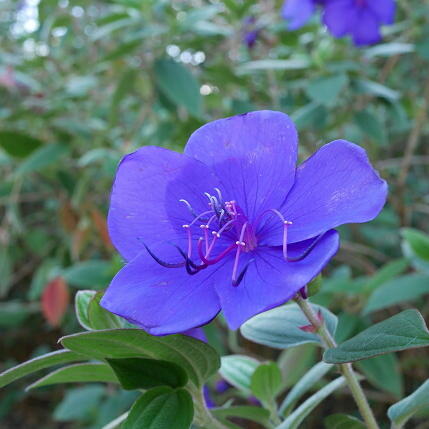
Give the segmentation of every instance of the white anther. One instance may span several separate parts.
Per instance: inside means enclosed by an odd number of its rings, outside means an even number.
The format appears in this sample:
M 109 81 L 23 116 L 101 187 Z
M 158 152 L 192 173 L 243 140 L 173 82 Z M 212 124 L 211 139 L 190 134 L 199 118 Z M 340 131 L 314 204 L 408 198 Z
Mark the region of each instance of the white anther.
M 238 245 L 242 247 L 245 247 L 246 245 L 246 243 L 242 241 L 236 241 L 235 243 L 238 247 Z
M 292 222 L 288 221 L 284 221 L 284 223 L 283 221 L 284 225 L 292 225 Z
M 209 225 L 203 224 L 201 224 L 200 227 L 202 229 L 209 229 Z
M 212 235 L 217 236 L 215 237 L 220 238 L 221 235 L 217 232 L 216 231 L 212 231 Z
M 185 224 L 181 226 L 184 228 L 190 228 L 190 225 L 189 224 Z

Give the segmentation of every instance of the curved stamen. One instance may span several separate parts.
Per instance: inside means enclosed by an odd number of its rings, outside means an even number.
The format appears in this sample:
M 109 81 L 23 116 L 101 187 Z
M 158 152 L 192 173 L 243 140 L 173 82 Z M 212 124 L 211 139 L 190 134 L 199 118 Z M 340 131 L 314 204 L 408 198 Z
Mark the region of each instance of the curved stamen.
M 287 258 L 287 261 L 290 262 L 298 262 L 304 259 L 314 248 L 321 240 L 325 235 L 327 233 L 322 233 L 324 234 L 319 235 L 310 245 L 301 255 L 295 258 Z
M 292 225 L 292 222 L 285 220 L 284 215 L 283 217 L 282 213 L 275 209 L 269 209 L 265 211 L 258 217 L 257 222 L 259 222 L 260 218 L 265 214 L 269 212 L 273 213 L 274 214 L 282 221 L 283 225 L 283 237 L 282 244 L 283 252 L 283 256 L 286 261 L 288 260 L 287 251 L 288 228 L 289 225 Z
M 151 257 L 160 265 L 166 268 L 180 268 L 185 266 L 185 263 L 176 263 L 174 264 L 168 263 L 162 260 L 153 253 L 145 243 L 143 243 L 144 246 Z
M 231 245 L 223 251 L 217 256 L 213 259 L 207 259 L 207 257 L 203 254 L 202 249 L 202 242 L 203 240 L 201 236 L 200 238 L 197 245 L 199 256 L 202 261 L 206 266 L 215 264 L 221 260 L 237 246 L 234 244 Z
M 233 280 L 232 285 L 235 287 L 239 286 L 239 285 L 243 279 L 245 275 L 250 264 L 256 260 L 252 259 L 248 261 L 244 268 L 239 275 L 236 281 Z
M 192 207 L 190 203 L 186 200 L 184 199 L 180 199 L 179 202 L 183 202 L 187 207 L 193 216 L 196 217 L 197 215 L 195 211 Z
M 209 214 L 213 213 L 213 210 L 208 210 L 196 216 L 194 220 L 188 225 L 191 226 L 197 222 L 199 220 L 204 221 L 201 218 Z
M 245 231 L 247 227 L 248 223 L 249 222 L 247 222 L 243 224 L 240 234 L 240 236 L 239 240 L 235 243 L 237 247 L 233 269 L 232 278 L 233 285 L 237 282 L 237 273 L 240 255 L 243 248 L 245 248 L 246 244 L 243 240 Z
M 219 201 L 222 206 L 223 204 L 223 197 L 221 192 L 219 188 L 216 187 L 213 189 L 217 192 Z

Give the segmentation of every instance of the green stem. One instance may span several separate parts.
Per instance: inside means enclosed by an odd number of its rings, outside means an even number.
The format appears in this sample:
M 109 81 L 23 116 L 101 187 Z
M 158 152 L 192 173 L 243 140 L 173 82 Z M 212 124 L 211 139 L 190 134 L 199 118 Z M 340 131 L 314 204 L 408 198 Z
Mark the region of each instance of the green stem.
M 364 393 L 350 363 L 339 364 L 339 367 L 346 380 L 351 392 L 368 429 L 379 429 L 378 423 L 377 423 Z M 295 300 L 317 333 L 321 338 L 324 344 L 325 348 L 335 348 L 337 345 L 334 339 L 328 330 L 324 322 L 320 320 L 310 304 L 298 293 L 295 298 Z

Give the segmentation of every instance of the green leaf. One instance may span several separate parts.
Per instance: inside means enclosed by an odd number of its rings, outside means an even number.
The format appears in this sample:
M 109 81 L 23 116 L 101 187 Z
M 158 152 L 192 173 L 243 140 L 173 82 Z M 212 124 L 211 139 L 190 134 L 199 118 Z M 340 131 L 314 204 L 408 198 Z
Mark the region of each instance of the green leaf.
M 58 351 L 52 352 L 35 358 L 7 370 L 0 374 L 0 388 L 16 380 L 32 373 L 52 366 L 75 361 L 84 360 L 86 357 L 69 350 L 60 350 Z
M 363 287 L 364 293 L 370 293 L 383 284 L 397 276 L 401 274 L 409 265 L 408 259 L 398 259 L 390 262 L 385 265 L 381 268 L 373 275 L 369 278 L 367 282 Z
M 68 152 L 69 148 L 63 144 L 49 144 L 40 148 L 35 151 L 27 158 L 23 161 L 16 171 L 16 175 L 22 175 L 41 170 L 46 167 L 58 162 L 61 157 Z
M 88 287 L 96 289 L 107 287 L 113 276 L 111 272 L 111 264 L 109 261 L 97 260 L 91 260 L 75 264 L 63 271 L 63 276 L 66 282 L 72 286 L 86 288 Z
M 401 228 L 401 234 L 403 238 L 408 244 L 414 255 L 421 259 L 425 261 L 429 261 L 429 235 L 426 234 L 418 230 L 411 228 Z
M 347 383 L 344 377 L 339 377 L 333 381 L 328 384 L 310 397 L 303 403 L 280 424 L 276 429 L 297 429 L 305 418 L 313 411 L 313 409 L 336 390 L 342 387 Z
M 352 362 L 357 360 L 366 359 L 379 355 L 413 348 L 429 346 L 429 333 L 422 317 L 417 310 L 406 310 L 398 314 L 372 326 L 336 347 L 325 351 L 323 360 L 328 363 L 341 363 Z
M 159 88 L 168 99 L 176 105 L 185 107 L 190 114 L 196 117 L 200 117 L 202 113 L 202 97 L 200 93 L 199 83 L 190 71 L 184 66 L 171 59 L 160 59 L 155 62 L 154 69 L 155 79 Z
M 95 359 L 141 357 L 157 359 L 175 363 L 180 366 L 186 371 L 191 382 L 198 387 L 202 386 L 207 379 L 216 372 L 220 365 L 219 356 L 213 348 L 206 344 L 193 338 L 183 335 L 173 335 L 161 337 L 152 336 L 139 329 L 117 329 L 111 330 L 86 332 L 65 337 L 60 340 L 64 346 L 78 353 L 82 353 Z
M 0 299 L 6 296 L 12 284 L 11 282 L 12 278 L 13 264 L 11 259 L 9 255 L 8 249 L 5 245 L 0 248 Z
M 87 310 L 89 325 L 93 330 L 109 329 L 120 328 L 124 326 L 123 320 L 119 317 L 101 307 L 100 302 L 104 292 L 98 292 L 90 299 Z
M 54 411 L 53 416 L 56 421 L 66 421 L 86 419 L 93 413 L 96 411 L 105 393 L 105 387 L 97 384 L 92 386 L 86 386 L 68 390 L 64 398 Z
M 414 300 L 423 295 L 429 293 L 429 275 L 421 274 L 410 274 L 392 280 L 384 284 L 374 291 L 370 297 L 363 311 L 363 314 L 368 314 L 372 312 L 392 306 L 397 304 Z
M 388 416 L 390 419 L 398 428 L 403 426 L 408 420 L 413 415 L 417 412 L 421 410 L 429 408 L 429 378 L 415 391 L 410 395 L 393 405 L 388 409 Z
M 186 390 L 182 389 L 174 390 L 168 387 L 157 387 L 146 392 L 134 403 L 126 420 L 123 424 L 123 429 L 164 429 L 168 428 L 181 429 L 189 429 L 193 419 L 193 403 L 192 398 Z
M 355 417 L 343 414 L 334 414 L 324 419 L 325 428 L 328 429 L 367 429 L 364 423 Z
M 379 56 L 386 57 L 394 56 L 395 55 L 409 53 L 414 52 L 415 48 L 414 44 L 402 43 L 385 43 L 366 49 L 366 50 L 364 55 L 368 58 L 371 58 Z
M 308 325 L 308 321 L 297 304 L 293 303 L 259 314 L 243 324 L 240 330 L 243 336 L 251 341 L 271 347 L 283 349 L 283 348 L 294 347 L 301 344 L 312 343 L 321 344 L 320 338 L 315 334 L 301 330 L 300 327 Z M 337 317 L 324 307 L 312 304 L 316 312 L 320 311 L 327 325 L 329 331 L 334 335 L 337 324 Z
M 251 391 L 262 403 L 267 404 L 273 401 L 282 388 L 282 374 L 277 364 L 271 361 L 270 363 L 262 364 L 256 368 L 251 378 Z
M 232 385 L 248 395 L 251 395 L 251 378 L 260 363 L 256 359 L 243 355 L 231 355 L 229 356 L 225 356 L 221 358 L 221 365 L 219 372 L 224 379 Z
M 118 380 L 111 368 L 107 365 L 103 363 L 82 363 L 63 367 L 53 372 L 38 380 L 29 386 L 28 386 L 26 390 L 30 390 L 39 387 L 63 383 L 86 382 L 105 382 L 118 383 Z
M 385 125 L 374 111 L 367 110 L 363 110 L 356 113 L 354 118 L 356 123 L 362 132 L 377 143 L 382 144 L 386 144 L 386 130 Z
M 75 311 L 76 317 L 79 323 L 84 329 L 88 330 L 92 330 L 88 316 L 88 307 L 91 300 L 96 293 L 96 291 L 90 290 L 79 290 L 75 296 Z
M 348 83 L 348 77 L 344 74 L 339 74 L 334 76 L 319 77 L 311 81 L 306 85 L 305 89 L 308 96 L 311 100 L 320 104 L 328 106 L 334 106 L 339 96 L 344 89 Z
M 255 71 L 272 70 L 300 70 L 305 69 L 309 67 L 309 61 L 303 58 L 301 59 L 277 60 L 278 59 L 258 60 L 252 61 L 245 63 L 241 65 L 236 69 L 239 74 L 243 74 L 250 73 Z
M 29 155 L 43 144 L 42 141 L 28 135 L 13 131 L 0 131 L 0 146 L 10 155 L 16 157 L 23 158 Z
M 403 393 L 403 378 L 399 366 L 398 360 L 394 354 L 385 354 L 369 359 L 360 361 L 356 364 L 358 368 L 374 386 L 392 394 L 397 397 L 402 397 Z
M 293 387 L 288 393 L 280 407 L 279 413 L 282 415 L 288 415 L 291 411 L 298 400 L 306 393 L 333 367 L 331 364 L 327 364 L 323 362 L 319 362 L 308 371 Z
M 112 368 L 124 389 L 128 390 L 143 389 L 148 389 L 160 386 L 167 386 L 175 388 L 185 386 L 188 380 L 187 373 L 179 366 L 174 363 L 166 361 L 141 358 L 125 358 L 121 359 L 106 359 L 109 364 Z
M 379 97 L 384 98 L 390 101 L 394 101 L 400 99 L 400 93 L 377 82 L 364 79 L 360 79 L 356 81 L 356 85 L 359 92 L 368 94 Z
M 216 408 L 211 410 L 212 414 L 219 419 L 223 419 L 229 417 L 234 417 L 253 421 L 261 424 L 265 426 L 268 424 L 269 419 L 270 415 L 269 411 L 265 409 L 260 407 L 250 406 L 230 406 L 223 408 Z

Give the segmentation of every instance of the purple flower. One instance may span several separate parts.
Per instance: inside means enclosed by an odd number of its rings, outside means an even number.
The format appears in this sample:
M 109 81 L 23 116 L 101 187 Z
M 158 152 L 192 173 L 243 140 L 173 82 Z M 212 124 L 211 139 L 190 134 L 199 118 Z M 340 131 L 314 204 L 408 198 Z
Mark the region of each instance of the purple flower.
M 243 24 L 243 42 L 250 50 L 254 46 L 258 38 L 260 33 L 260 29 L 256 25 L 256 21 L 255 17 L 251 16 L 249 16 L 244 19 Z
M 115 277 L 102 299 L 103 307 L 142 327 L 151 334 L 162 335 L 181 332 L 207 323 L 222 310 L 230 328 L 235 330 L 245 321 L 254 315 L 285 303 L 321 271 L 338 249 L 339 239 L 335 227 L 348 222 L 366 222 L 376 217 L 385 203 L 387 186 L 371 166 L 363 149 L 347 141 L 337 140 L 327 144 L 297 168 L 297 134 L 294 125 L 286 114 L 270 111 L 258 111 L 208 123 L 192 134 L 183 154 L 157 147 L 144 147 L 125 157 L 119 165 L 111 197 L 108 225 L 113 243 L 128 263 Z
M 335 37 L 351 36 L 355 45 L 362 46 L 373 44 L 381 40 L 380 27 L 384 24 L 389 24 L 393 23 L 395 14 L 395 0 L 326 0 L 323 19 L 331 34 Z
M 283 18 L 288 22 L 288 30 L 296 30 L 306 24 L 311 17 L 315 11 L 317 4 L 320 4 L 326 0 L 285 0 L 282 9 L 281 13 Z

